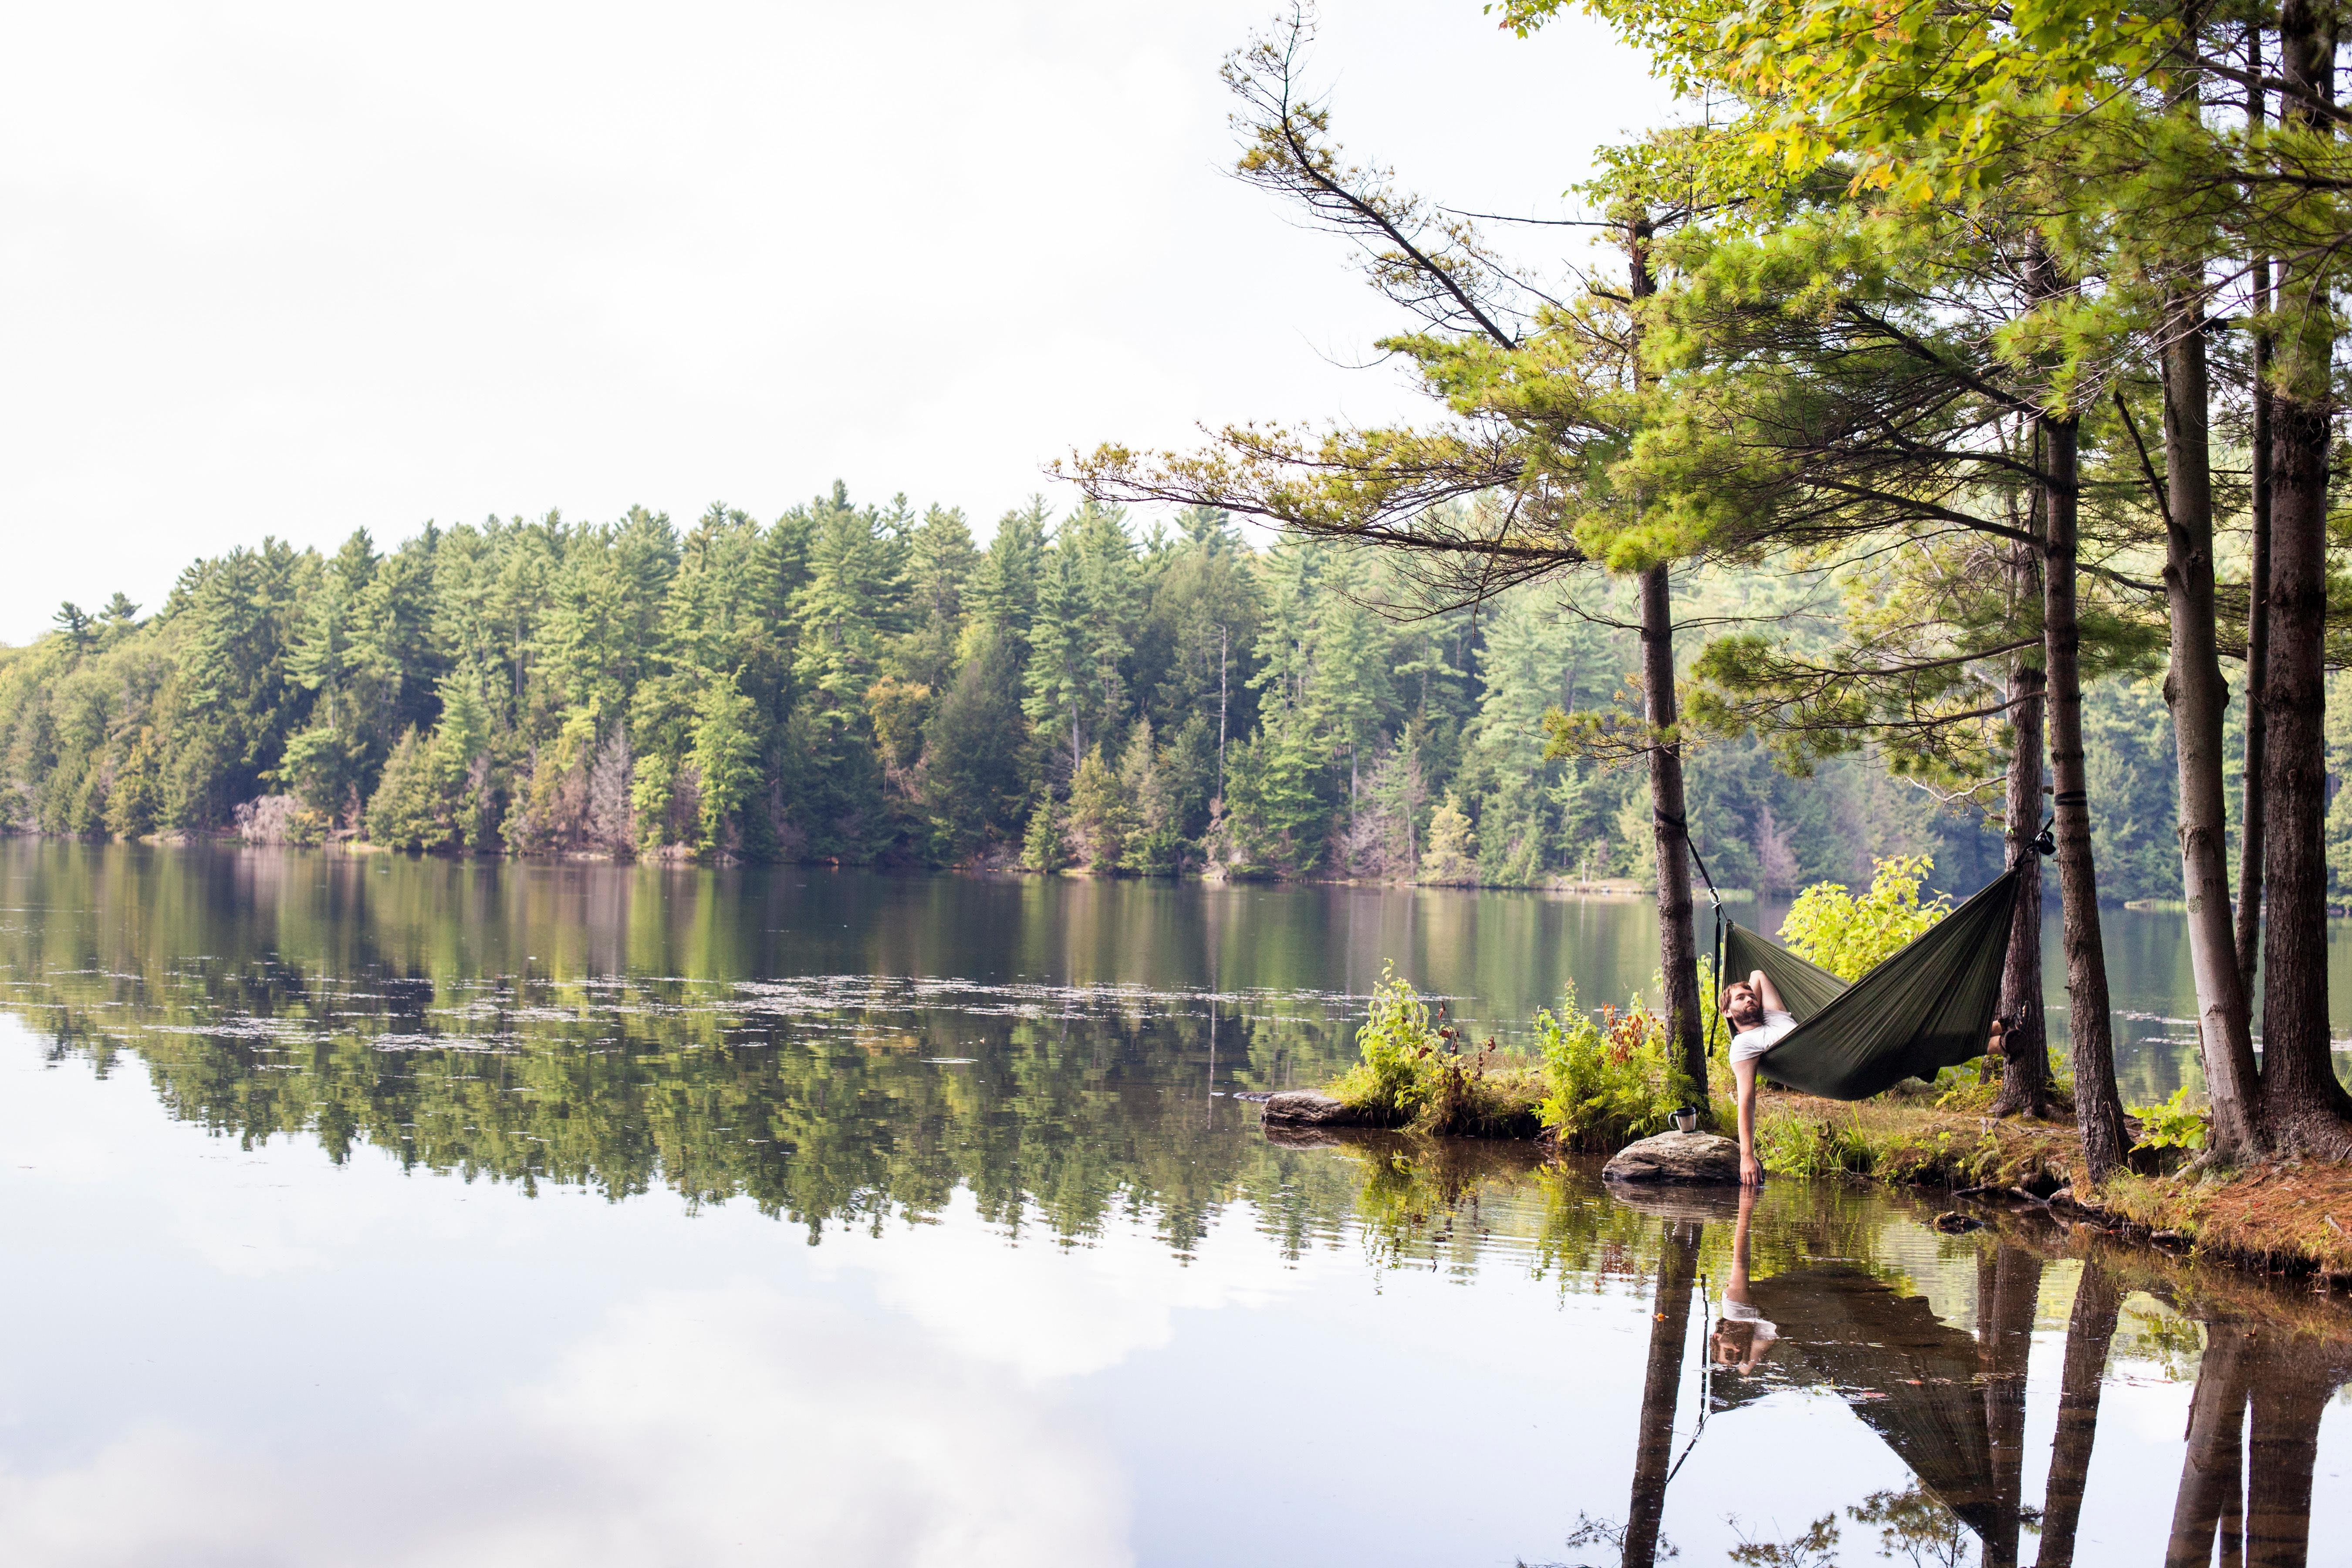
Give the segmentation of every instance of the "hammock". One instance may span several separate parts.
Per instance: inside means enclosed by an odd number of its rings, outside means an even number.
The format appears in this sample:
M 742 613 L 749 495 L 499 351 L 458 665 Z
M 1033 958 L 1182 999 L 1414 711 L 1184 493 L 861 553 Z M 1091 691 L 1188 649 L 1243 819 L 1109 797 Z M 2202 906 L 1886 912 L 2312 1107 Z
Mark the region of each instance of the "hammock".
M 1992 1389 L 1979 1380 L 1985 1370 L 1976 1338 L 1943 1323 L 1921 1297 L 1898 1297 L 1886 1285 L 1850 1265 L 1789 1272 L 1759 1280 L 1750 1289 L 1756 1307 L 1779 1326 L 1780 1376 L 1831 1385 L 1931 1493 L 1984 1541 L 1992 1541 L 2005 1523 L 1987 1415 Z
M 1759 1070 L 1775 1082 L 1825 1098 L 1851 1100 L 1871 1098 L 1907 1077 L 1932 1079 L 1940 1069 L 1982 1057 L 1996 1010 L 2012 923 L 2018 877 L 2014 868 L 2000 875 L 1937 924 L 1851 984 L 1728 920 L 1717 906 L 1722 954 L 1717 984 L 1759 969 L 1769 978 L 1799 1025 L 1759 1058 Z

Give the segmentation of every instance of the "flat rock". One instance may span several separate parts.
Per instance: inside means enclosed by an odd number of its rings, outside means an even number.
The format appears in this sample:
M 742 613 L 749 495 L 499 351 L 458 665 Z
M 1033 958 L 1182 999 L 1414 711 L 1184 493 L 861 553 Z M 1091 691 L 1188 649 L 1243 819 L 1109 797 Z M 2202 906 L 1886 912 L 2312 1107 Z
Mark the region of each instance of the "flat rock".
M 1604 1179 L 1624 1182 L 1676 1182 L 1736 1184 L 1739 1179 L 1739 1149 L 1737 1141 L 1711 1133 L 1669 1131 L 1633 1142 L 1610 1160 L 1602 1172 Z
M 1310 1090 L 1289 1090 L 1273 1094 L 1265 1101 L 1264 1121 L 1296 1128 L 1364 1126 L 1379 1124 L 1353 1108 L 1328 1095 Z

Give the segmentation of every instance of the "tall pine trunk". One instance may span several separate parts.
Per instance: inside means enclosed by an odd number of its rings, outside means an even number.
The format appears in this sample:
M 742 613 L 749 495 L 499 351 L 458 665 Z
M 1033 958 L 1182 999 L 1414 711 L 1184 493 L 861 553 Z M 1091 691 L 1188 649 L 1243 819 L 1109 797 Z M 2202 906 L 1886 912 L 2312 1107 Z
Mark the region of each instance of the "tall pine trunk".
M 2214 1152 L 2232 1163 L 2258 1149 L 2253 1097 L 2257 1085 L 2247 1003 L 2238 967 L 2228 862 L 2223 724 L 2227 696 L 2218 657 L 2209 426 L 2210 388 L 2201 296 L 2183 290 L 2169 314 L 2163 359 L 2167 560 L 2163 574 L 2169 611 L 2171 661 L 2163 689 L 2174 722 L 2179 795 L 2179 835 L 2203 1066 L 2213 1114 Z
M 2272 416 L 2270 331 L 2267 318 L 2273 307 L 2270 258 L 2257 253 L 2249 268 L 2253 317 L 2251 452 L 2249 599 L 2244 686 L 2244 756 L 2242 775 L 2242 817 L 2236 943 L 2242 986 L 2251 1007 L 2255 992 L 2263 890 L 2265 722 L 2260 695 L 2266 682 L 2271 505 Z M 2263 67 L 2262 35 L 2259 27 L 2249 32 L 2249 72 L 2259 80 Z M 2264 116 L 2264 92 L 2253 88 L 2247 98 L 2250 126 L 2259 126 Z
M 2292 260 L 2282 269 L 2273 438 L 2270 592 L 2271 645 L 2263 700 L 2265 710 L 2265 802 L 2263 1113 L 2273 1143 L 2332 1154 L 2352 1153 L 2352 1103 L 2336 1079 L 2329 1047 L 2326 980 L 2323 638 L 2326 592 L 2327 484 L 2331 418 L 2330 362 L 2335 322 L 2328 300 L 2328 260 Z M 2304 0 L 2289 0 L 2281 7 L 2282 74 L 2291 88 L 2324 97 L 2330 93 L 2335 47 L 2332 15 Z M 2324 133 L 2324 118 L 2287 96 L 2281 120 Z
M 2043 783 L 2044 673 L 2038 652 L 2024 649 L 2011 660 L 2008 694 L 2012 738 L 2004 803 L 2007 865 L 2018 874 L 2018 888 L 1999 1005 L 2000 1016 L 2013 1026 L 2004 1037 L 2003 1083 L 1993 1114 L 2046 1115 L 2051 1102 L 2042 961 L 2042 887 L 2040 857 L 2033 846 L 2040 826 Z M 2041 592 L 2033 554 L 2021 547 L 2011 559 L 2011 601 L 2024 602 Z
M 1631 1499 L 1621 1558 L 1626 1568 L 1651 1568 L 1656 1558 L 1666 1483 L 1674 1455 L 1674 1431 L 1702 1226 L 1696 1221 L 1665 1220 L 1650 1331 Z
M 1678 720 L 1668 569 L 1662 563 L 1641 574 L 1641 637 L 1646 714 L 1652 731 L 1649 771 L 1657 870 L 1658 916 L 1665 1005 L 1683 1070 L 1691 1079 L 1694 1102 L 1706 1103 L 1707 1079 L 1704 1019 L 1696 971 L 1697 955 L 1690 869 L 1685 784 L 1678 741 L 1673 737 Z
M 2058 1411 L 2035 1568 L 2070 1568 L 2095 1440 L 2106 1363 L 2118 1320 L 2122 1291 L 2095 1255 L 2084 1260 L 2064 1346 Z
M 2092 1181 L 2101 1181 L 2121 1166 L 2128 1148 L 2124 1112 L 2115 1079 L 2111 1009 L 2090 828 L 2082 712 L 2077 580 L 2078 431 L 2074 419 L 2045 416 L 2040 421 L 2043 445 L 2044 587 L 2044 638 L 2053 804 L 2069 999 L 2069 1037 L 2075 1084 L 2075 1107 L 2085 1163 Z
M 1657 904 L 1664 1007 L 1694 1103 L 1708 1105 L 1706 1028 L 1697 977 L 1697 952 L 1691 886 L 1685 795 L 1679 740 L 1671 588 L 1668 567 L 1663 562 L 1640 574 L 1640 633 L 1646 716 L 1651 731 L 1648 764 L 1657 867 Z M 1655 291 L 1648 254 L 1653 227 L 1645 216 L 1628 225 L 1629 291 L 1637 305 Z M 1638 320 L 1635 327 L 1633 375 L 1637 387 L 1643 383 Z
M 2242 1468 L 2243 1422 L 2250 1381 L 2250 1331 L 2241 1325 L 2220 1322 L 2207 1324 L 2206 1342 L 2192 1397 L 2182 1468 L 2165 1563 L 2205 1565 L 2213 1560 L 2217 1533 L 2243 1489 Z

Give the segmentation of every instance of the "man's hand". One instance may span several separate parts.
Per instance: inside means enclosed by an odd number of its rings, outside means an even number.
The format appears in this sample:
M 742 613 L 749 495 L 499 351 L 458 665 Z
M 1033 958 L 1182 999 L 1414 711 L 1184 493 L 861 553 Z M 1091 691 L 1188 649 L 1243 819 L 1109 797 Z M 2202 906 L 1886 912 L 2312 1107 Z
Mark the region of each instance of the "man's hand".
M 1764 1173 L 1759 1162 L 1751 1155 L 1743 1153 L 1740 1163 L 1740 1183 L 1745 1187 L 1759 1186 Z

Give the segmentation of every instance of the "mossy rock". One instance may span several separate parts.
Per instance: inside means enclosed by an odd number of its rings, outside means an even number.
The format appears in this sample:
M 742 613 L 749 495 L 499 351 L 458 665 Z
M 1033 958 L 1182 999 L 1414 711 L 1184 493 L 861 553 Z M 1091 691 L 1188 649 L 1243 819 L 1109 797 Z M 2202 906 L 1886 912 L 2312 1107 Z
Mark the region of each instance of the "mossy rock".
M 1667 1182 L 1719 1184 L 1739 1182 L 1739 1146 L 1736 1141 L 1711 1133 L 1669 1131 L 1634 1142 L 1610 1160 L 1601 1173 L 1606 1180 L 1623 1182 Z

